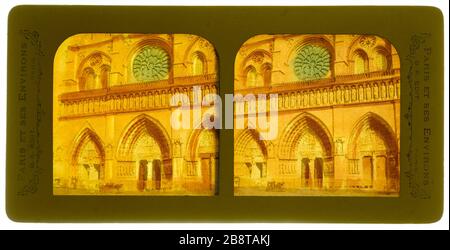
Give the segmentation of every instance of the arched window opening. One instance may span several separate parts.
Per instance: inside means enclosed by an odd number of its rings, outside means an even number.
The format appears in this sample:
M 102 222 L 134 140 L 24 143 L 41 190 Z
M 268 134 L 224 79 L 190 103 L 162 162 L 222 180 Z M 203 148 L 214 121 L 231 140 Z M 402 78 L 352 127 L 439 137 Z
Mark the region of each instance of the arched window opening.
M 272 69 L 270 66 L 271 65 L 265 65 L 267 66 L 263 67 L 263 78 L 264 86 L 269 86 L 271 85 L 271 81 Z
M 100 75 L 101 86 L 102 88 L 106 88 L 109 87 L 110 79 L 110 67 L 106 65 L 104 65 L 101 69 L 101 77 Z
M 205 70 L 206 68 L 204 56 L 198 53 L 196 53 L 193 58 L 192 63 L 192 74 L 195 75 L 201 75 L 205 74 Z
M 374 67 L 375 71 L 384 71 L 388 70 L 388 61 L 386 53 L 383 51 L 379 50 L 375 53 L 374 60 Z
M 80 81 L 80 90 L 88 90 L 95 89 L 96 85 L 96 75 L 93 69 L 91 68 L 86 68 L 85 70 L 84 68 Z
M 367 73 L 368 69 L 368 62 L 367 57 L 365 53 L 360 51 L 354 54 L 354 74 L 362 74 Z
M 249 87 L 255 87 L 257 84 L 257 72 L 255 68 L 254 67 L 250 67 L 252 68 L 248 69 L 246 79 L 246 85 Z

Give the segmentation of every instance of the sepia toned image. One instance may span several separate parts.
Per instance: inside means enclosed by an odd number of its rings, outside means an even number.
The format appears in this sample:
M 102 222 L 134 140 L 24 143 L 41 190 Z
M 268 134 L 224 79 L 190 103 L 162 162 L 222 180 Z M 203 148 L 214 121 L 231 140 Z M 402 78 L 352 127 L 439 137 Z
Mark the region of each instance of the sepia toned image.
M 235 61 L 235 95 L 258 96 L 255 107 L 244 101 L 244 113 L 235 112 L 235 125 L 240 118 L 247 126 L 234 130 L 234 195 L 256 196 L 399 196 L 400 186 L 400 62 L 396 49 L 387 39 L 373 35 L 284 35 L 260 35 L 252 37 L 241 46 Z M 261 95 L 276 102 L 276 106 L 260 102 Z M 259 106 L 269 107 L 266 111 L 276 109 L 276 113 L 260 112 Z M 264 135 L 269 129 L 276 135 L 272 139 Z M 260 121 L 262 117 L 270 121 L 269 126 Z
M 200 36 L 185 34 L 105 34 L 78 34 L 70 37 L 62 43 L 56 53 L 54 62 L 53 105 L 53 194 L 58 195 L 215 195 L 218 163 L 218 134 L 216 130 L 203 128 L 202 124 L 194 124 L 189 128 L 178 129 L 171 127 L 171 115 L 175 107 L 171 101 L 174 95 L 183 94 L 192 98 L 194 86 L 198 88 L 202 96 L 218 92 L 217 58 L 213 45 Z

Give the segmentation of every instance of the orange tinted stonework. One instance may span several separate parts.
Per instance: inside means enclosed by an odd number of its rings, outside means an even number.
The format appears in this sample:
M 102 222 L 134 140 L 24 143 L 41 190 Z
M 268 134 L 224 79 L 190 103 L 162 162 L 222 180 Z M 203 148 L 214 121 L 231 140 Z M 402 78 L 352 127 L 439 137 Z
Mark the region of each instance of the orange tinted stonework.
M 206 40 L 195 35 L 179 34 L 77 34 L 65 40 L 58 49 L 54 61 L 53 138 L 53 190 L 55 195 L 214 195 L 216 190 L 216 177 L 218 161 L 218 136 L 215 130 L 204 129 L 198 124 L 193 124 L 192 129 L 173 130 L 170 123 L 172 108 L 169 100 L 173 94 L 180 93 L 191 96 L 192 86 L 199 86 L 203 95 L 217 93 L 217 59 L 213 46 Z
M 393 45 L 385 39 L 372 35 L 259 35 L 251 38 L 242 45 L 236 57 L 235 66 L 235 94 L 278 94 L 278 137 L 274 140 L 261 140 L 259 135 L 263 129 L 256 124 L 256 129 L 236 129 L 234 133 L 234 186 L 236 195 L 302 195 L 387 196 L 398 196 L 400 175 L 400 66 L 399 57 Z M 235 113 L 235 119 L 240 115 Z

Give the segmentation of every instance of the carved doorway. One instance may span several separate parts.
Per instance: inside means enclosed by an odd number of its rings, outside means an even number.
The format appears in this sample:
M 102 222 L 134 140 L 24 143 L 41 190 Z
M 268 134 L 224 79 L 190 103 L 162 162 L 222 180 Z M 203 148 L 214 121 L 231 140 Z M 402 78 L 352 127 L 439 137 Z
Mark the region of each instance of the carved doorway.
M 161 188 L 162 171 L 161 170 L 161 161 L 159 160 L 153 160 L 152 167 L 152 176 L 153 188 L 156 190 L 160 190 Z
M 373 166 L 372 157 L 370 156 L 364 156 L 362 159 L 362 184 L 363 188 L 372 188 L 373 186 Z
M 147 167 L 148 161 L 146 160 L 140 160 L 139 164 L 138 181 L 137 188 L 139 191 L 143 191 L 146 189 L 146 185 L 148 172 L 148 165 Z
M 315 187 L 320 188 L 322 188 L 323 184 L 323 158 L 316 158 L 314 161 L 314 177 Z
M 310 160 L 307 158 L 303 158 L 301 161 L 301 181 L 302 187 L 309 187 L 310 185 L 310 168 L 309 164 Z
M 74 173 L 71 182 L 71 187 L 75 189 L 84 189 L 92 191 L 99 191 L 100 180 L 104 180 L 104 168 L 105 164 L 104 151 L 100 140 L 94 132 L 89 129 L 85 129 L 80 135 L 77 140 L 78 142 L 74 152 L 73 159 Z
M 213 181 L 212 178 L 212 170 L 213 166 L 212 165 L 211 156 L 209 155 L 202 155 L 201 162 L 202 183 L 204 187 L 205 187 L 209 190 L 211 190 Z
M 398 153 L 398 148 L 394 132 L 388 123 L 381 117 L 373 113 L 368 113 L 362 117 L 356 124 L 350 139 L 349 154 L 352 158 L 358 162 L 356 174 L 358 175 L 358 186 L 362 188 L 369 188 L 379 192 L 399 192 L 399 176 Z

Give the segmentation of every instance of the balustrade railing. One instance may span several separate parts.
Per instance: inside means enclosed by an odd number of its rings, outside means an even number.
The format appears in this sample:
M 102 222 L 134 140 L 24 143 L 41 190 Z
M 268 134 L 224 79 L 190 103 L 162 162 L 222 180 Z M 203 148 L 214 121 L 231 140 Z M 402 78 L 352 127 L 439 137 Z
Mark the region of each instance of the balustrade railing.
M 141 83 L 137 84 L 116 86 L 108 89 L 103 89 L 88 91 L 65 93 L 59 97 L 59 115 L 60 119 L 65 119 L 74 118 L 82 116 L 99 115 L 114 113 L 151 110 L 166 108 L 170 108 L 170 100 L 174 94 L 183 94 L 189 96 L 191 104 L 193 101 L 193 90 L 192 86 L 200 86 L 202 98 L 209 94 L 217 94 L 216 75 L 205 75 L 203 76 L 184 77 L 175 81 L 181 81 L 174 85 L 165 84 L 163 88 L 157 84 L 149 83 Z

